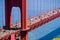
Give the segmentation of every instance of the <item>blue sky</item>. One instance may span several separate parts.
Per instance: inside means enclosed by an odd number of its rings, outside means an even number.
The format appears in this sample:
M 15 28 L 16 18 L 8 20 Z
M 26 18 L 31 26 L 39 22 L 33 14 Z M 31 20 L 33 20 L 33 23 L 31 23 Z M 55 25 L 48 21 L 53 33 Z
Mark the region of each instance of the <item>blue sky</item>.
M 60 8 L 60 0 L 38 0 L 38 2 L 37 4 L 37 0 L 28 0 L 28 18 L 31 18 L 37 15 L 41 14 L 45 12 L 56 8 Z M 36 30 L 30 33 L 29 34 L 29 40 L 36 40 L 46 35 L 54 30 L 57 30 L 55 29 L 60 28 L 60 18 L 57 18 L 57 19 L 51 22 L 46 25 L 45 25 L 40 28 L 39 28 Z M 4 19 L 5 13 L 5 0 L 0 0 L 0 26 L 6 25 L 5 24 L 5 17 Z M 12 11 L 13 15 L 12 13 L 13 18 L 13 22 L 15 25 L 15 23 L 20 21 L 17 19 L 21 17 L 17 15 L 20 15 L 20 9 L 18 7 L 14 7 L 13 6 Z M 38 4 L 38 6 L 36 5 Z M 33 2 L 34 2 L 34 3 L 33 4 Z M 34 6 L 33 7 L 33 5 L 34 5 Z M 37 34 L 37 32 L 38 32 L 38 33 Z M 37 37 L 36 38 L 36 36 L 37 36 Z

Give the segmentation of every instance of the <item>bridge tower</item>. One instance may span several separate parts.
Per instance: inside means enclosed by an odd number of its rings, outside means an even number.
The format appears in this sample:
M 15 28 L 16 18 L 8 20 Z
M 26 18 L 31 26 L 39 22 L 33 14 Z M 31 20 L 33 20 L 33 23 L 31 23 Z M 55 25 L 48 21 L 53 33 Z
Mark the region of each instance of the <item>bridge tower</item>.
M 28 10 L 27 12 L 27 6 L 28 2 L 27 1 L 29 0 L 5 0 L 5 20 L 6 28 L 11 28 L 12 24 L 12 12 L 11 14 L 12 7 L 19 7 L 21 11 L 21 30 L 22 28 L 21 32 L 22 36 L 21 34 L 21 40 L 28 40 L 28 30 L 27 32 L 28 28 L 27 25 L 27 21 L 28 17 L 27 19 L 27 14 Z M 12 38 L 11 36 L 11 40 L 15 40 L 15 35 L 14 34 L 10 35 L 14 37 Z

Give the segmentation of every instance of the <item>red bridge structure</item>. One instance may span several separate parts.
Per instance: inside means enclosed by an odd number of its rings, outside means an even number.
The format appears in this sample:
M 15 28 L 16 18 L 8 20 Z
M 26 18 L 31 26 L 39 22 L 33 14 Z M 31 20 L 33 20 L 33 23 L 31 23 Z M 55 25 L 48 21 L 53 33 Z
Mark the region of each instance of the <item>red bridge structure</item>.
M 20 40 L 18 38 L 22 37 L 21 38 L 21 40 L 28 40 L 28 33 L 34 30 L 39 27 L 40 27 L 45 24 L 51 21 L 52 20 L 56 19 L 56 18 L 60 17 L 60 9 L 59 8 L 57 9 L 52 10 L 47 12 L 44 14 L 33 17 L 35 18 L 28 19 L 28 0 L 5 0 L 5 23 L 6 25 L 4 29 L 0 29 L 0 40 Z M 21 10 L 21 23 L 18 23 L 14 25 L 12 25 L 12 15 L 11 11 L 12 7 L 16 7 L 15 6 L 20 8 Z
M 21 33 L 22 34 L 24 35 L 21 35 L 21 39 L 23 40 L 27 40 L 28 33 L 27 30 L 28 30 L 27 23 L 27 1 L 29 0 L 5 0 L 5 3 L 6 7 L 5 5 L 6 11 L 6 15 L 5 13 L 6 19 L 6 26 L 7 28 L 11 28 L 12 21 L 12 17 L 11 13 L 12 15 L 11 11 L 12 7 L 16 6 L 20 8 L 21 10 L 21 27 L 22 25 L 21 30 L 22 28 Z M 12 37 L 11 40 L 14 40 Z M 12 36 L 15 34 L 11 35 Z

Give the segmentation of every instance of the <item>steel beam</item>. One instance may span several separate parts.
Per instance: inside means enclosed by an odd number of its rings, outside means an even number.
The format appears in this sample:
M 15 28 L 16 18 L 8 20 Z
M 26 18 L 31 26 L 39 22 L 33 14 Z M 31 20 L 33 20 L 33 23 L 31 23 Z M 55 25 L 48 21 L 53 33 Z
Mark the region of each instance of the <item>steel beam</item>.
M 28 16 L 27 17 L 28 13 L 26 12 L 28 12 L 27 7 L 28 9 L 27 4 L 28 4 L 27 1 L 29 0 L 22 0 L 22 9 L 21 20 L 21 25 L 22 31 L 21 32 L 22 36 L 21 34 L 21 40 L 28 40 L 28 33 L 27 29 L 28 31 L 28 25 L 27 27 L 28 22 L 27 24 Z

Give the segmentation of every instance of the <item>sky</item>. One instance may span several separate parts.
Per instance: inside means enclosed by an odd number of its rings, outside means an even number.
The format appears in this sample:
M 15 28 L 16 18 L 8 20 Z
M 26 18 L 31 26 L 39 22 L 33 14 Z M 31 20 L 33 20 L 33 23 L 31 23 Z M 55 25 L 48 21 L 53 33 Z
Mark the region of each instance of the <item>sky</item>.
M 31 18 L 38 15 L 43 14 L 43 13 L 53 9 L 60 8 L 60 0 L 28 0 L 28 18 Z M 58 18 L 53 21 L 41 27 L 34 31 L 30 33 L 29 34 L 29 40 L 36 40 L 40 38 L 41 38 L 54 30 L 57 30 L 55 29 L 60 28 L 60 18 Z M 5 24 L 5 0 L 0 0 L 0 26 L 6 25 Z M 13 24 L 16 24 L 16 22 L 20 22 L 21 17 L 20 19 L 20 17 L 21 13 L 20 15 L 20 11 L 19 7 L 12 7 L 12 12 L 13 20 Z M 37 1 L 38 1 L 38 2 L 37 3 Z M 38 5 L 37 6 L 37 4 L 38 4 Z M 19 15 L 19 16 L 18 17 L 18 15 Z M 1 28 L 2 28 L 2 27 L 1 26 Z M 37 32 L 38 32 L 38 33 L 37 34 Z M 36 36 L 37 36 L 37 37 L 36 38 Z

